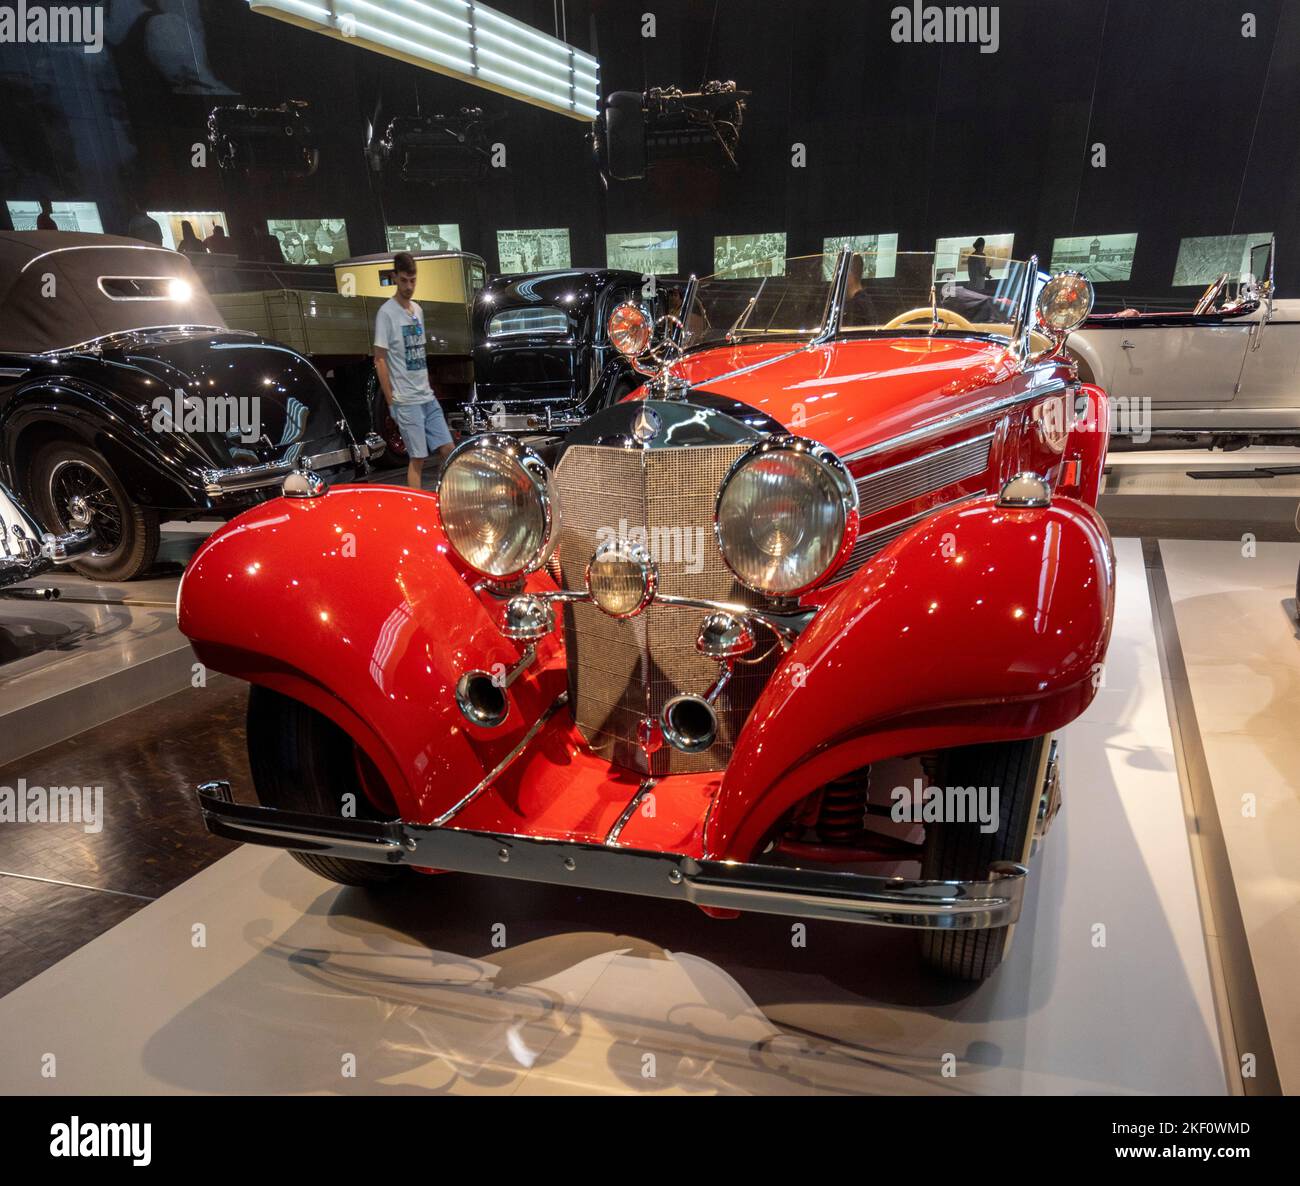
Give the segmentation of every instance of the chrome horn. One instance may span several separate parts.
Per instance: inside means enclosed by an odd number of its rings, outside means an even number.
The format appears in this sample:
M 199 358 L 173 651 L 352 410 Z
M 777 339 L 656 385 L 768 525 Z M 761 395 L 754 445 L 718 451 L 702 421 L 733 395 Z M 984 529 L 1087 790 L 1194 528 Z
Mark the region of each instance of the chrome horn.
M 672 697 L 665 705 L 660 718 L 663 738 L 676 749 L 688 753 L 699 753 L 711 747 L 717 739 L 718 723 L 714 703 L 732 678 L 734 662 L 755 649 L 755 639 L 749 621 L 727 612 L 717 611 L 706 616 L 697 635 L 696 650 L 719 663 L 719 673 L 709 691 L 702 697 L 693 693 L 685 693 Z

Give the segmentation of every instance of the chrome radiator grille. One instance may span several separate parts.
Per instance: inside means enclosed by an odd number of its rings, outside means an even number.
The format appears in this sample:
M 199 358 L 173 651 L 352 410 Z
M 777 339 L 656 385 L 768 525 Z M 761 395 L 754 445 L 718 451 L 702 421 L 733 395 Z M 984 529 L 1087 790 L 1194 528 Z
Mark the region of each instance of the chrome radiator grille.
M 694 644 L 705 610 L 654 604 L 635 618 L 619 621 L 588 604 L 569 604 L 564 608 L 570 702 L 578 728 L 592 748 L 620 766 L 656 776 L 725 769 L 736 737 L 777 661 L 773 654 L 756 663 L 737 663 L 733 679 L 715 704 L 719 723 L 717 742 L 702 754 L 685 754 L 664 744 L 647 762 L 637 743 L 637 726 L 644 717 L 658 717 L 668 699 L 682 691 L 704 695 L 718 674 L 718 663 L 697 653 Z M 738 445 L 642 450 L 576 445 L 565 451 L 555 474 L 561 512 L 560 561 L 565 589 L 585 588 L 585 568 L 598 544 L 621 533 L 645 541 L 658 565 L 659 593 L 760 605 L 762 600 L 738 583 L 722 561 L 712 527 L 715 498 L 724 475 L 748 446 Z M 760 650 L 771 640 L 759 631 Z

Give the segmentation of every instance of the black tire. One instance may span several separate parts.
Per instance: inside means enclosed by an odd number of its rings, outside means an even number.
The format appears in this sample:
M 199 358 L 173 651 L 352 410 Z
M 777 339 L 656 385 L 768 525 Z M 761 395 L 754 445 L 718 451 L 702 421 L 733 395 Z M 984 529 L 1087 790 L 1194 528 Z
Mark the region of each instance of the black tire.
M 33 503 L 45 529 L 59 533 L 90 525 L 98 537 L 94 548 L 71 566 L 82 575 L 98 581 L 128 581 L 147 571 L 156 560 L 160 539 L 158 512 L 135 504 L 101 453 L 81 444 L 55 443 L 40 449 L 32 464 L 30 481 Z
M 984 880 L 995 861 L 1026 861 L 1040 795 L 1044 756 L 1049 737 L 1026 741 L 962 747 L 941 752 L 934 782 L 939 787 L 998 787 L 999 824 L 995 832 L 981 832 L 979 821 L 939 823 L 927 826 L 922 861 L 923 879 Z M 923 961 L 948 978 L 979 982 L 990 976 L 1000 964 L 1008 947 L 1012 927 L 981 930 L 939 930 L 922 932 L 919 937 Z
M 247 737 L 250 766 L 259 802 L 265 806 L 323 815 L 339 815 L 346 795 L 355 795 L 355 818 L 390 819 L 395 815 L 376 809 L 363 789 L 361 769 L 371 770 L 370 786 L 378 776 L 348 735 L 331 721 L 299 701 L 259 686 L 251 686 L 247 714 Z M 296 861 L 324 878 L 347 886 L 373 887 L 390 885 L 412 872 L 405 866 L 380 864 L 292 851 L 291 855 Z
M 373 430 L 383 438 L 386 447 L 384 457 L 393 459 L 403 464 L 409 460 L 406 446 L 399 429 L 391 414 L 376 373 L 372 368 L 367 381 L 367 400 L 370 411 L 370 422 Z

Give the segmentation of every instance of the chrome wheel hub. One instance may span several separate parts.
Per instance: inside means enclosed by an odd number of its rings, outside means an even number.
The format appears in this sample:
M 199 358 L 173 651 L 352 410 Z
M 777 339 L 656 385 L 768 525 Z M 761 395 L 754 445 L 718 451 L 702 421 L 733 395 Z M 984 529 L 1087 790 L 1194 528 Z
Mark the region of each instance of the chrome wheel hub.
M 68 503 L 68 514 L 71 525 L 78 528 L 88 526 L 93 516 L 92 509 L 84 497 L 78 495 L 71 498 Z

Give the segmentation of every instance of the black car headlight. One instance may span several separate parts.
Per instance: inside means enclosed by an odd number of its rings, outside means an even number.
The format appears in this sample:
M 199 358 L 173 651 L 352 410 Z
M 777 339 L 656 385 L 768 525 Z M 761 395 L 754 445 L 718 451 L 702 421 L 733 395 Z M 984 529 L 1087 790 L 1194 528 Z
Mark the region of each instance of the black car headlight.
M 451 453 L 437 483 L 440 518 L 450 546 L 465 564 L 484 576 L 498 580 L 510 580 L 536 570 L 545 562 L 555 530 L 549 470 L 537 454 L 508 436 L 485 435 L 464 442 Z
M 802 438 L 779 435 L 757 444 L 735 462 L 722 484 L 716 503 L 715 528 L 723 560 L 743 584 L 768 596 L 794 596 L 817 585 L 838 568 L 855 544 L 858 528 L 858 500 L 856 486 L 841 461 L 826 447 Z

